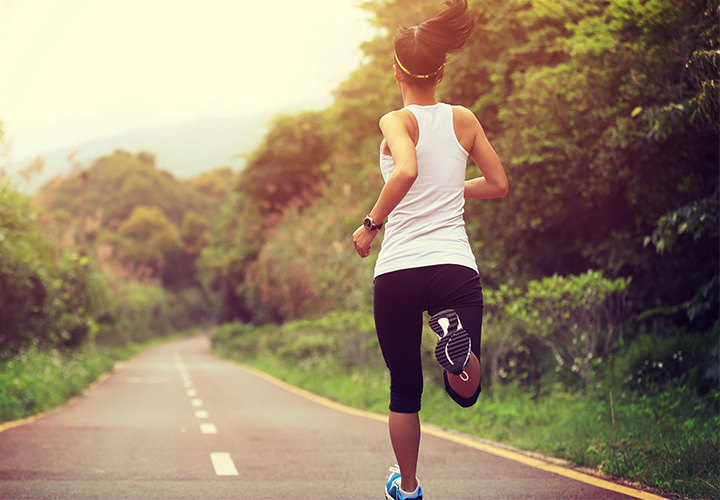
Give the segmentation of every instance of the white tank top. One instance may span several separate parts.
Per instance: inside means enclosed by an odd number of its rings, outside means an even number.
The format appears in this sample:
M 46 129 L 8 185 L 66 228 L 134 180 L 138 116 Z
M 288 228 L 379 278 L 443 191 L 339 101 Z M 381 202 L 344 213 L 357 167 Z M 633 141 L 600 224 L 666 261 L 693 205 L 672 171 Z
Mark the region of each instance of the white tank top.
M 410 105 L 405 107 L 417 118 L 419 133 L 416 149 L 418 168 L 418 176 L 407 194 L 390 214 L 386 223 L 384 237 L 375 267 L 375 276 L 398 270 L 444 264 L 462 265 L 477 271 L 477 266 L 468 239 L 464 223 L 464 184 L 468 153 L 460 144 L 454 132 L 452 107 L 444 102 L 429 106 Z M 396 168 L 392 156 L 383 154 L 381 144 L 380 157 L 380 167 L 385 182 Z

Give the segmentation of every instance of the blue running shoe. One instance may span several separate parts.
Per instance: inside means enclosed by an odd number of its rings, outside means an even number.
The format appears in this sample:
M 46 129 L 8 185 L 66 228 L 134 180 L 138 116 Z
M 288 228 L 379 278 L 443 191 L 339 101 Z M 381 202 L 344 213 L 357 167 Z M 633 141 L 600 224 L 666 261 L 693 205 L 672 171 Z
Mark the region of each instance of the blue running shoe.
M 430 318 L 429 325 L 438 338 L 438 343 L 435 349 L 435 355 L 437 360 L 444 370 L 455 375 L 463 375 L 465 367 L 470 359 L 471 349 L 471 342 L 468 333 L 463 329 L 456 311 L 448 309 L 437 313 Z
M 422 500 L 423 497 L 422 490 L 418 485 L 418 491 L 415 496 L 407 497 L 403 495 L 400 490 L 401 478 L 399 467 L 397 465 L 390 468 L 390 473 L 385 489 L 385 496 L 386 500 Z

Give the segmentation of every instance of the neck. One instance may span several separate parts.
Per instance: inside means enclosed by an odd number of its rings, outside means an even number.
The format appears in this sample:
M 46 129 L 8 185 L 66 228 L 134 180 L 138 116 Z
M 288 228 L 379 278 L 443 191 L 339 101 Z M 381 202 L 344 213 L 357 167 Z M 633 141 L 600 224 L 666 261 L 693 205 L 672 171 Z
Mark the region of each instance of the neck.
M 427 106 L 437 104 L 435 93 L 436 86 L 431 86 L 427 87 L 423 86 L 411 85 L 401 83 L 400 87 L 402 95 L 404 107 L 412 104 L 416 105 Z

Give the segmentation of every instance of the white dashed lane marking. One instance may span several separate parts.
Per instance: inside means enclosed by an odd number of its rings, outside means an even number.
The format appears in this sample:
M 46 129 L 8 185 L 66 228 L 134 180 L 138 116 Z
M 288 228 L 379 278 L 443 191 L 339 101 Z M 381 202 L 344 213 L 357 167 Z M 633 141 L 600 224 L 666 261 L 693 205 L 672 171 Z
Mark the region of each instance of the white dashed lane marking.
M 223 452 L 216 452 L 210 454 L 211 461 L 217 476 L 234 476 L 238 475 L 238 471 L 229 453 Z
M 201 433 L 206 434 L 217 434 L 218 432 L 216 425 L 212 423 L 201 423 L 200 426 Z
M 186 367 L 182 361 L 180 354 L 176 352 L 174 355 L 176 364 L 182 380 L 186 395 L 191 398 L 190 402 L 192 407 L 199 408 L 203 406 L 203 401 L 197 397 L 199 392 L 193 388 L 194 385 L 188 372 Z M 238 476 L 238 471 L 229 453 L 225 452 L 213 452 L 210 456 L 213 467 L 217 476 Z M 200 432 L 203 434 L 218 434 L 217 426 L 213 423 L 207 422 L 200 422 Z M 205 410 L 199 409 L 194 412 L 196 419 L 208 419 L 209 413 Z

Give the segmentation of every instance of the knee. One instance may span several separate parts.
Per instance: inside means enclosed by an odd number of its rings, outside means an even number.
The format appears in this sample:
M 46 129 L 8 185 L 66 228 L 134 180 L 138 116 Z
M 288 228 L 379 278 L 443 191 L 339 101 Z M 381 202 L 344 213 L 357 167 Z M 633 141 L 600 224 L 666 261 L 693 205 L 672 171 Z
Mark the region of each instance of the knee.
M 391 385 L 390 392 L 390 403 L 389 410 L 398 413 L 415 413 L 419 412 L 421 408 L 422 386 L 409 388 L 399 388 Z

